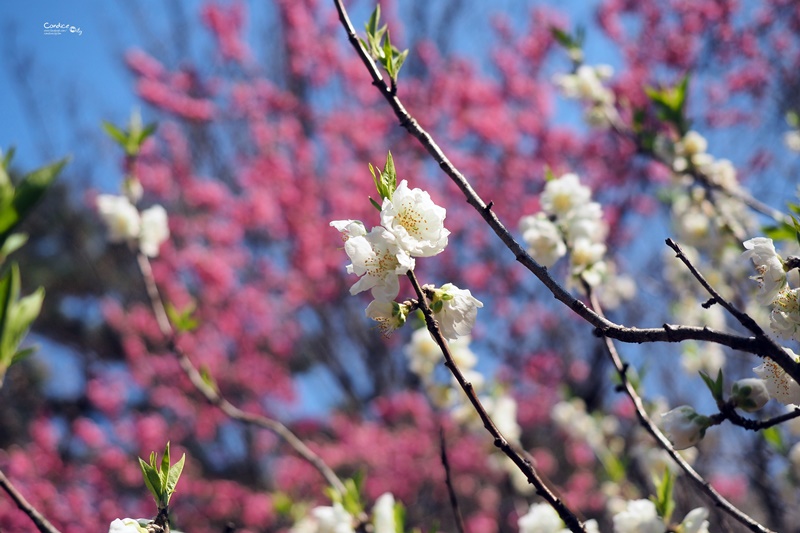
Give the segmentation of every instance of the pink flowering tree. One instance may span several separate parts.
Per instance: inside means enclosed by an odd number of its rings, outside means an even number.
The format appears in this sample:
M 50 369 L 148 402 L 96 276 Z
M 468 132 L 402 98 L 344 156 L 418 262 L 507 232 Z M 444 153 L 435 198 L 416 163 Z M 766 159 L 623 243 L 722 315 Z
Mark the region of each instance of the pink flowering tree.
M 495 33 L 491 51 L 445 53 L 441 37 L 407 38 L 400 4 L 382 3 L 382 21 L 369 5 L 353 6 L 360 45 L 339 2 L 280 0 L 273 5 L 280 30 L 269 37 L 280 65 L 268 71 L 260 62 L 262 44 L 250 38 L 246 4 L 207 2 L 196 15 L 214 50 L 170 64 L 146 48 L 131 48 L 124 58 L 148 121 L 105 127 L 120 155 L 120 194 L 88 197 L 110 242 L 101 263 L 128 267 L 98 274 L 117 283 L 102 299 L 104 352 L 81 354 L 91 360 L 79 400 L 65 404 L 22 397 L 4 402 L 3 411 L 26 414 L 3 443 L 0 471 L 61 532 L 146 527 L 126 517 L 166 517 L 181 531 L 310 531 L 398 531 L 395 501 L 405 507 L 404 530 L 517 531 L 707 531 L 711 529 L 783 531 L 796 519 L 790 506 L 800 473 L 794 405 L 800 403 L 796 354 L 800 326 L 795 231 L 790 213 L 798 211 L 790 151 L 800 149 L 796 105 L 800 13 L 791 2 L 599 2 L 594 25 L 581 31 L 557 10 L 534 8 L 521 20 L 499 15 L 475 31 Z M 146 490 L 138 461 L 169 443 L 186 461 L 174 497 Z M 29 530 L 31 517 L 11 505 L 0 506 L 0 529 Z M 8 374 L 4 397 L 32 376 L 33 367 L 17 364 Z

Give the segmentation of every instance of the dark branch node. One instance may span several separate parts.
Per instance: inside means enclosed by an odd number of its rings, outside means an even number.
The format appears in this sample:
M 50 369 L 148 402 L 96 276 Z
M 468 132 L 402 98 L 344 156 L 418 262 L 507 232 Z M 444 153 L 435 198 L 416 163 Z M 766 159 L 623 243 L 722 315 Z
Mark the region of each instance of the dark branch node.
M 717 302 L 716 298 L 712 297 L 702 304 L 701 305 L 704 309 L 708 309 L 713 305 L 717 303 Z

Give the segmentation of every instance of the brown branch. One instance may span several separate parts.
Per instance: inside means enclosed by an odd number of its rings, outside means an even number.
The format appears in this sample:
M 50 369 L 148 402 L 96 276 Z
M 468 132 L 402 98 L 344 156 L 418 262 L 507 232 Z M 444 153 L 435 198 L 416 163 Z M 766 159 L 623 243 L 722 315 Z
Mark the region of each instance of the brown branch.
M 800 416 L 800 408 L 795 407 L 793 411 L 762 421 L 749 419 L 742 416 L 736 411 L 736 406 L 733 402 L 730 401 L 719 404 L 720 412 L 710 417 L 712 422 L 711 425 L 717 425 L 726 420 L 735 425 L 751 431 L 758 431 L 766 429 L 796 418 Z
M 792 377 L 800 382 L 800 364 L 790 361 L 785 351 L 766 337 L 744 337 L 725 333 L 706 328 L 664 324 L 661 328 L 633 328 L 616 324 L 597 314 L 563 288 L 549 273 L 547 269 L 536 262 L 514 238 L 491 209 L 474 190 L 466 179 L 450 161 L 432 138 L 407 111 L 401 101 L 386 83 L 375 63 L 361 45 L 341 0 L 333 0 L 350 42 L 372 77 L 373 84 L 388 102 L 399 122 L 411 135 L 415 137 L 441 168 L 463 193 L 467 201 L 480 215 L 503 243 L 513 254 L 516 260 L 536 276 L 555 298 L 594 327 L 596 335 L 615 339 L 627 343 L 680 342 L 686 340 L 697 340 L 713 342 L 738 350 L 772 358 Z
M 445 479 L 451 506 L 456 524 L 457 531 L 460 533 L 465 533 L 465 526 L 454 487 L 452 483 L 451 472 L 447 456 L 444 425 L 440 425 L 440 440 L 441 460 L 445 473 Z
M 16 504 L 18 508 L 26 514 L 36 526 L 41 533 L 60 533 L 60 531 L 49 522 L 40 512 L 35 509 L 13 485 L 9 479 L 5 475 L 1 470 L 0 472 L 0 486 Z
M 621 381 L 621 386 L 634 405 L 638 419 L 642 426 L 670 456 L 675 463 L 685 472 L 698 488 L 704 494 L 719 508 L 747 527 L 750 531 L 762 533 L 766 533 L 771 531 L 744 513 L 722 496 L 687 462 L 679 455 L 670 442 L 652 421 L 649 416 L 639 395 L 627 377 L 627 364 L 623 363 L 621 358 L 612 340 L 604 337 L 604 346 Z M 598 314 L 603 315 L 602 309 L 594 293 L 588 285 L 584 284 L 594 309 Z
M 177 356 L 180 366 L 193 385 L 205 398 L 209 403 L 216 406 L 231 419 L 272 431 L 321 474 L 330 486 L 343 495 L 346 491 L 343 483 L 328 465 L 284 424 L 268 417 L 243 411 L 222 397 L 216 387 L 205 380 L 186 353 L 177 346 L 175 333 L 169 321 L 155 281 L 149 260 L 143 253 L 137 253 L 137 259 L 147 290 L 151 305 L 160 329 L 166 340 L 167 348 Z
M 770 357 L 796 380 L 800 381 L 796 374 L 800 367 L 783 348 L 767 335 L 761 327 L 747 314 L 738 309 L 719 294 L 696 268 L 685 254 L 677 243 L 671 239 L 667 239 L 666 244 L 676 252 L 676 256 L 684 263 L 691 273 L 711 296 L 714 301 L 718 303 L 734 317 L 743 326 L 753 333 L 757 339 L 771 347 Z
M 496 427 L 478 397 L 471 383 L 467 381 L 455 362 L 451 353 L 447 342 L 442 334 L 430 308 L 427 295 L 420 285 L 412 270 L 407 273 L 417 296 L 420 308 L 424 315 L 427 328 L 442 351 L 445 358 L 445 365 L 453 375 L 482 421 L 484 426 L 494 439 L 494 445 L 513 461 L 518 468 L 526 475 L 528 482 L 534 486 L 537 493 L 550 505 L 554 508 L 569 529 L 574 533 L 586 533 L 584 526 L 573 511 L 549 489 L 529 460 L 523 458 L 509 443 Z

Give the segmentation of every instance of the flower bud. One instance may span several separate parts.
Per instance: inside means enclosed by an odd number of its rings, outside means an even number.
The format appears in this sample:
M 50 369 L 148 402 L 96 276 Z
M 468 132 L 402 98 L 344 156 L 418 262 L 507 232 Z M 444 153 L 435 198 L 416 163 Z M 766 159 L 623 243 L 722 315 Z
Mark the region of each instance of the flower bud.
M 706 428 L 710 425 L 710 421 L 708 417 L 698 414 L 691 406 L 685 405 L 676 408 L 666 413 L 662 414 L 662 427 L 676 450 L 681 450 L 694 446 L 703 438 Z
M 732 387 L 732 399 L 737 407 L 747 412 L 753 412 L 762 408 L 769 400 L 770 396 L 764 381 L 756 378 L 747 378 L 735 382 Z

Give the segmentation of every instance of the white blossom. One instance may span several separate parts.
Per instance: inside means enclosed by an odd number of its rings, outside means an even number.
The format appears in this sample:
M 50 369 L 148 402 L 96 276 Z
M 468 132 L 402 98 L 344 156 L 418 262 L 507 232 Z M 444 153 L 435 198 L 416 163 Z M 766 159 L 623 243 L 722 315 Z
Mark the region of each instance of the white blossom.
M 423 328 L 419 328 L 414 331 L 411 337 L 410 343 L 405 347 L 404 352 L 409 360 L 409 366 L 412 372 L 423 380 L 429 377 L 433 372 L 436 365 L 444 358 L 440 348 L 431 336 L 427 329 Z
M 763 380 L 755 378 L 747 378 L 736 381 L 732 387 L 732 397 L 738 407 L 747 412 L 753 412 L 759 410 L 769 401 L 770 397 L 766 384 Z
M 602 280 L 607 270 L 607 266 L 602 260 L 606 250 L 606 246 L 601 243 L 591 241 L 585 238 L 580 238 L 575 241 L 572 248 L 570 258 L 572 276 L 583 278 L 589 285 L 594 286 L 598 285 Z
M 709 523 L 707 520 L 709 513 L 707 509 L 702 507 L 694 509 L 687 514 L 680 525 L 680 529 L 681 533 L 709 533 Z
M 800 385 L 792 378 L 776 363 L 771 359 L 765 358 L 763 363 L 759 366 L 753 369 L 756 374 L 759 378 L 763 379 L 771 397 L 786 405 L 800 405 Z M 798 362 L 798 356 L 790 349 L 784 348 L 787 353 L 793 361 Z
M 773 302 L 773 308 L 770 317 L 770 327 L 775 334 L 781 338 L 786 339 L 800 340 L 800 302 L 797 300 L 800 295 L 800 289 L 793 289 L 781 292 Z
M 562 74 L 554 76 L 554 82 L 562 91 L 567 98 L 578 99 L 590 103 L 611 104 L 614 100 L 614 96 L 612 91 L 602 85 L 602 80 L 610 78 L 613 72 L 610 66 L 604 65 L 594 67 L 587 65 L 580 65 L 574 74 Z
M 566 246 L 557 227 L 542 212 L 532 216 L 525 216 L 520 221 L 520 230 L 522 234 L 522 238 L 527 245 L 531 256 L 544 267 L 551 267 L 559 259 L 566 254 Z
M 607 226 L 602 219 L 603 214 L 601 205 L 596 202 L 586 202 L 575 207 L 560 218 L 559 222 L 565 233 L 567 242 L 572 245 L 577 239 L 586 239 L 596 242 L 604 240 L 608 230 Z
M 791 150 L 796 152 L 800 152 L 800 131 L 796 130 L 792 130 L 785 133 L 783 138 L 786 146 Z
M 447 210 L 433 203 L 428 193 L 417 188 L 409 190 L 406 180 L 402 180 L 392 195 L 391 201 L 388 197 L 383 200 L 380 218 L 382 226 L 395 235 L 399 247 L 404 250 L 412 257 L 429 257 L 441 253 L 447 246 L 449 231 L 443 227 Z
M 547 182 L 541 197 L 541 204 L 542 208 L 545 213 L 559 216 L 565 216 L 572 210 L 578 207 L 583 206 L 589 203 L 591 196 L 591 192 L 589 188 L 580 184 L 579 177 L 573 173 L 568 173 L 556 179 Z
M 518 523 L 519 533 L 568 533 L 570 530 L 566 528 L 564 523 L 559 516 L 556 510 L 548 504 L 543 503 L 541 504 L 532 504 L 527 513 L 518 519 Z M 587 533 L 599 533 L 598 523 L 593 519 L 582 523 Z
M 470 291 L 465 289 L 460 289 L 451 283 L 447 283 L 435 291 L 435 295 L 431 304 L 443 336 L 449 340 L 454 340 L 461 336 L 469 335 L 474 326 L 477 315 L 477 309 L 483 307 L 483 303 L 473 297 Z
M 353 524 L 353 517 L 344 509 L 340 503 L 336 503 L 332 506 L 322 506 L 312 509 L 311 514 L 317 521 L 317 533 L 354 533 Z
M 655 505 L 652 501 L 643 499 L 628 501 L 625 510 L 616 514 L 613 518 L 614 533 L 664 533 L 665 527 L 662 519 L 658 517 Z
M 349 237 L 363 236 L 367 234 L 366 228 L 362 222 L 357 220 L 348 219 L 346 220 L 331 221 L 329 225 L 341 232 L 344 240 L 351 238 Z
M 753 279 L 759 282 L 759 292 L 756 299 L 761 305 L 768 305 L 772 303 L 780 292 L 786 287 L 786 273 L 783 268 L 783 264 L 775 249 L 772 239 L 757 237 L 744 242 L 745 252 L 743 252 L 742 257 L 751 259 L 758 273 Z
M 108 239 L 112 242 L 122 242 L 138 238 L 141 226 L 141 221 L 139 213 L 136 207 L 124 196 L 101 194 L 96 199 L 98 210 L 108 230 Z
M 393 331 L 401 327 L 405 324 L 409 310 L 408 306 L 393 301 L 381 300 L 373 300 L 367 307 L 365 312 L 367 316 L 378 323 L 378 327 L 385 336 L 389 336 Z
M 351 234 L 345 243 L 345 251 L 353 263 L 347 266 L 347 273 L 363 276 L 350 289 L 350 294 L 357 294 L 371 288 L 373 297 L 377 300 L 393 300 L 399 292 L 399 285 L 398 276 L 414 269 L 415 264 L 414 259 L 398 247 L 395 237 L 381 226 L 373 227 L 369 234 L 361 235 Z
M 527 513 L 518 519 L 519 533 L 558 533 L 565 525 L 555 510 L 548 504 L 535 504 L 531 505 Z
M 698 414 L 691 406 L 683 405 L 661 415 L 662 417 L 662 427 L 676 450 L 680 450 L 694 446 L 703 438 L 705 430 L 708 426 L 709 420 L 707 417 Z
M 160 245 L 169 238 L 168 218 L 166 210 L 161 205 L 156 205 L 147 209 L 141 213 L 141 231 L 139 237 L 139 245 L 141 252 L 150 257 L 154 257 L 158 256 Z
M 676 143 L 675 148 L 675 152 L 679 155 L 690 157 L 707 152 L 708 143 L 705 138 L 700 134 L 694 130 L 690 130 L 685 134 L 681 140 Z
M 123 519 L 116 519 L 111 522 L 108 533 L 147 533 L 147 529 L 140 524 L 140 521 L 129 518 L 125 518 Z
M 373 533 L 397 533 L 397 527 L 395 517 L 395 499 L 391 493 L 384 493 L 377 499 L 373 508 L 373 524 L 374 528 Z

